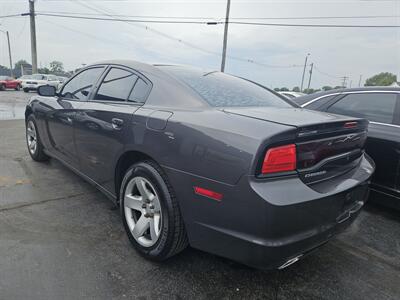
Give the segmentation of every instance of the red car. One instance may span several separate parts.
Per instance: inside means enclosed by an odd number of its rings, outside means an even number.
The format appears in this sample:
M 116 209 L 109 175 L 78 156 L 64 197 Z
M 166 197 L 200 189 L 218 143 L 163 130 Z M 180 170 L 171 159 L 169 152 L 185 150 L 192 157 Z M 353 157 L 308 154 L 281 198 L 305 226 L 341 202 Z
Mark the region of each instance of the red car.
M 21 86 L 21 81 L 20 81 L 8 76 L 0 76 L 0 91 L 2 91 L 6 89 L 11 89 L 20 90 Z

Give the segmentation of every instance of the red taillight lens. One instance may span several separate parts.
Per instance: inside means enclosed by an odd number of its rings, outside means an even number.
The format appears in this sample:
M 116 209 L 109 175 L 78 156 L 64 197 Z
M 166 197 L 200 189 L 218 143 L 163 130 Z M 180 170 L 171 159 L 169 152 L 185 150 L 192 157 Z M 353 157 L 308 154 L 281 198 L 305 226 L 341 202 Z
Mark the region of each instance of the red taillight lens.
M 358 123 L 354 121 L 355 122 L 347 122 L 344 124 L 344 128 L 349 129 L 356 128 Z
M 280 172 L 294 171 L 296 168 L 296 146 L 293 144 L 272 148 L 268 150 L 265 156 L 264 161 L 262 167 L 262 174 L 268 174 Z

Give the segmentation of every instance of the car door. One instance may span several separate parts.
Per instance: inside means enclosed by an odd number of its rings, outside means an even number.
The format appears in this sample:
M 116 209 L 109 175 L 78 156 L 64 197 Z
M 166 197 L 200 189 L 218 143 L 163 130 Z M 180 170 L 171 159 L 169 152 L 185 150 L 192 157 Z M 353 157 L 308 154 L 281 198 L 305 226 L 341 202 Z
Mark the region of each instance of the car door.
M 6 77 L 6 81 L 5 79 L 6 84 L 6 88 L 11 89 L 15 89 L 16 87 L 16 85 L 14 79 L 10 77 Z
M 367 143 L 366 144 L 366 151 L 376 163 L 376 170 L 372 182 L 372 188 L 379 192 L 392 195 L 398 195 L 398 182 L 399 178 L 398 174 L 400 165 L 400 128 L 398 125 L 398 119 L 397 112 L 399 108 L 399 98 L 397 93 L 370 92 L 366 93 L 354 93 L 348 94 L 331 105 L 327 110 L 329 112 L 339 114 L 365 118 L 370 121 Z
M 100 76 L 105 71 L 105 66 L 97 66 L 84 70 L 79 73 L 68 82 L 58 96 L 53 98 L 43 97 L 43 102 L 42 106 L 47 106 L 45 115 L 45 119 L 47 132 L 46 147 L 60 159 L 72 166 L 76 168 L 79 166 L 79 162 L 76 151 L 73 128 L 75 120 L 76 112 L 77 108 L 85 102 L 90 94 L 94 85 Z
M 135 95 L 140 82 L 145 82 L 147 86 L 150 86 L 150 82 L 138 73 L 130 69 L 119 66 L 110 66 L 106 71 L 91 98 L 80 107 L 77 113 L 75 128 L 75 135 L 78 154 L 81 159 L 81 163 L 80 167 L 83 173 L 107 190 L 113 192 L 112 188 L 114 183 L 114 167 L 118 158 L 123 152 L 127 140 L 132 133 L 132 118 L 133 114 L 143 103 L 145 99 L 138 99 Z

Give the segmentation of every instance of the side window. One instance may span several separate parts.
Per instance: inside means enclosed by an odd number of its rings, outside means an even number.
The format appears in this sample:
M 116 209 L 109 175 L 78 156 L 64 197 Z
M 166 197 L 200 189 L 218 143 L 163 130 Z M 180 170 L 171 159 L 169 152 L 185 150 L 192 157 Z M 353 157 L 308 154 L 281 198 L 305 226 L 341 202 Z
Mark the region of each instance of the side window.
M 349 94 L 342 99 L 330 106 L 328 110 L 329 112 L 339 114 L 365 118 L 372 121 L 384 123 L 393 123 L 393 117 L 396 104 L 396 94 L 374 93 L 364 93 L 362 94 Z
M 96 95 L 94 99 L 96 100 L 111 101 L 126 101 L 138 77 L 131 72 L 122 69 L 116 68 L 111 68 L 101 84 Z
M 331 100 L 337 96 L 338 95 L 334 95 L 332 96 L 328 96 L 321 98 L 320 99 L 313 102 L 306 106 L 304 107 L 307 109 L 315 110 L 319 110 L 321 108 Z
M 81 100 L 85 100 L 89 94 L 92 87 L 100 76 L 104 69 L 103 67 L 97 67 L 95 68 L 91 68 L 81 72 L 65 85 L 61 93 L 61 96 L 67 98 Z
M 143 103 L 145 102 L 146 98 L 150 88 L 148 84 L 143 80 L 139 78 L 136 83 L 129 97 L 128 101 L 132 102 Z

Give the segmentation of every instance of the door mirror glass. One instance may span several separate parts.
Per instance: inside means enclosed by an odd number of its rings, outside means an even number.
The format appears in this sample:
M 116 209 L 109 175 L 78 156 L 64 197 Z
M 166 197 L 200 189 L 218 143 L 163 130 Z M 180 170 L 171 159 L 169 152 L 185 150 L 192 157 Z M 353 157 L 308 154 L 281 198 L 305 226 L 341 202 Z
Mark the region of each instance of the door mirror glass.
M 43 85 L 45 86 L 39 86 L 37 91 L 40 96 L 51 97 L 55 96 L 56 94 L 56 88 L 53 86 L 47 85 Z

